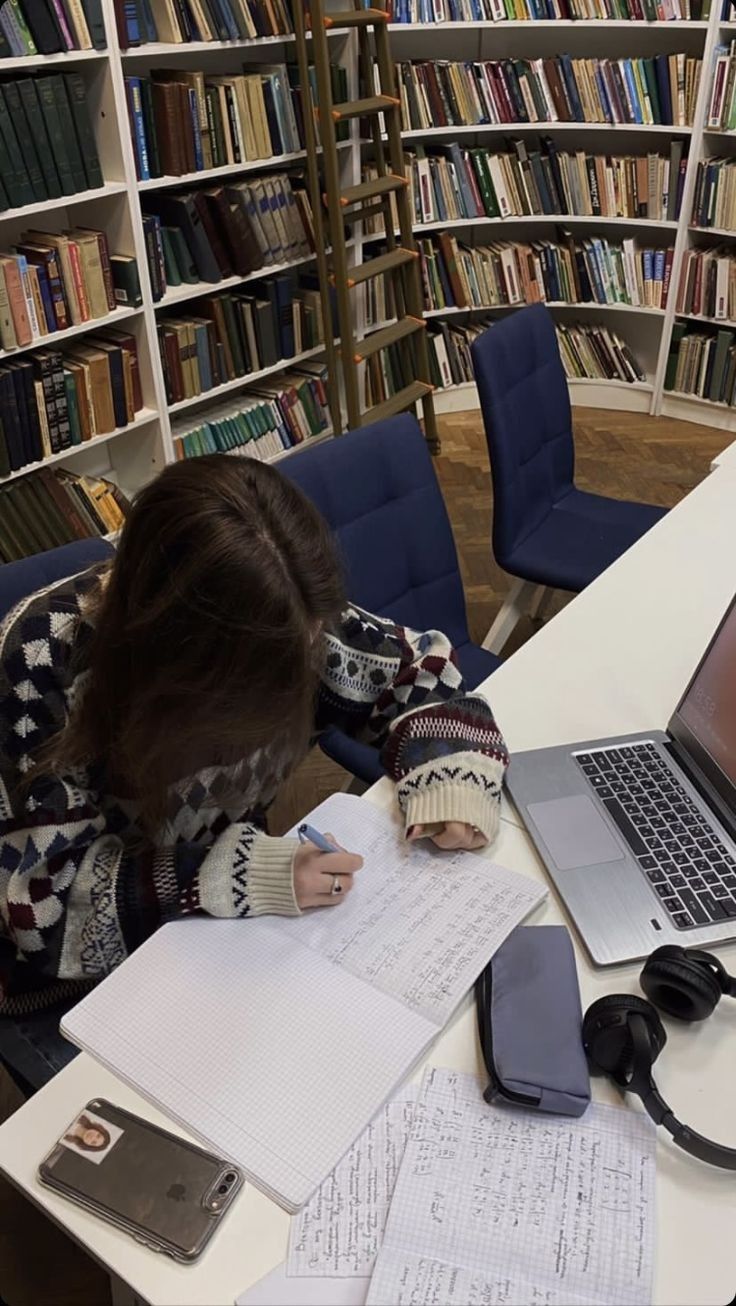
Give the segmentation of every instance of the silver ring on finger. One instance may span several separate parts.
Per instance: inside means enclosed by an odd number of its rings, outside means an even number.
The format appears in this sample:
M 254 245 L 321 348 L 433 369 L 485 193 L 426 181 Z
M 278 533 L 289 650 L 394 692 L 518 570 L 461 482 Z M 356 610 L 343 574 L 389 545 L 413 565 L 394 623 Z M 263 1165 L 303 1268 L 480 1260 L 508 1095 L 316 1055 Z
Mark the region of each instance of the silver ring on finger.
M 340 881 L 339 875 L 333 873 L 332 880 L 332 885 L 330 891 L 330 895 L 337 895 L 343 893 L 343 887 Z

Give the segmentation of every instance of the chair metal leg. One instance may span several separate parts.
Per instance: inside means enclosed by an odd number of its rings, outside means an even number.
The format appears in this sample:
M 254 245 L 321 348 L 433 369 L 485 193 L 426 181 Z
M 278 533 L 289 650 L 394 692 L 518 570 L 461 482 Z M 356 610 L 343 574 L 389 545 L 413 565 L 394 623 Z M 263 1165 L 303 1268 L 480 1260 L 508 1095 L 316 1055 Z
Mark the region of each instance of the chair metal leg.
M 517 579 L 512 585 L 508 595 L 497 616 L 482 643 L 482 647 L 499 656 L 518 622 L 523 616 L 528 614 L 533 605 L 538 606 L 544 597 L 546 587 Z
M 554 591 L 549 586 L 538 586 L 535 594 L 529 605 L 528 612 L 528 616 L 533 620 L 541 622 L 544 620 L 544 613 L 547 609 L 552 595 Z

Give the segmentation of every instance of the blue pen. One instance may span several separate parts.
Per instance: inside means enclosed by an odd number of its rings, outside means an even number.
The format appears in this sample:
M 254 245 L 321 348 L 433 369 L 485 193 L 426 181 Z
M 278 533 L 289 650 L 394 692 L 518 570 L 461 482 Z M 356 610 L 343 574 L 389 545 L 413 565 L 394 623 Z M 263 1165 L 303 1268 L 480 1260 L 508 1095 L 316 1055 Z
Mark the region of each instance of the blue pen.
M 327 838 L 313 827 L 306 823 L 302 823 L 298 828 L 297 832 L 299 839 L 302 843 L 310 841 L 321 851 L 326 853 L 339 851 L 335 844 L 330 842 Z

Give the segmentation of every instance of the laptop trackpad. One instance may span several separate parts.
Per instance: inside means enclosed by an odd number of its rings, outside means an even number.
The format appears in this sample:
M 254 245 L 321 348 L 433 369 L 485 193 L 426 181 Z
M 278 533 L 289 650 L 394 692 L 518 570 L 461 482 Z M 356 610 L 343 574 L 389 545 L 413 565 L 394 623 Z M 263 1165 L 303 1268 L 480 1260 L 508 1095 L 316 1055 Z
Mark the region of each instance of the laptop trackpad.
M 584 794 L 529 804 L 527 810 L 546 845 L 552 860 L 559 869 L 570 869 L 624 859 L 626 855 L 605 822 L 592 799 Z

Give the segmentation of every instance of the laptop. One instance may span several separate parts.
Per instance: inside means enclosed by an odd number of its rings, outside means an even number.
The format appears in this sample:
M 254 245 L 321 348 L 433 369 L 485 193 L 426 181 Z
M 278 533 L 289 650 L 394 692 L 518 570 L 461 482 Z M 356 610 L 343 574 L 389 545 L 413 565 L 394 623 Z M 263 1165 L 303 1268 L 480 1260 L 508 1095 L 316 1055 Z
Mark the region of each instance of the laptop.
M 608 965 L 646 956 L 656 947 L 665 944 L 706 947 L 736 938 L 736 597 L 724 616 L 664 732 L 659 730 L 513 754 L 507 775 L 507 788 L 556 888 L 596 964 Z

